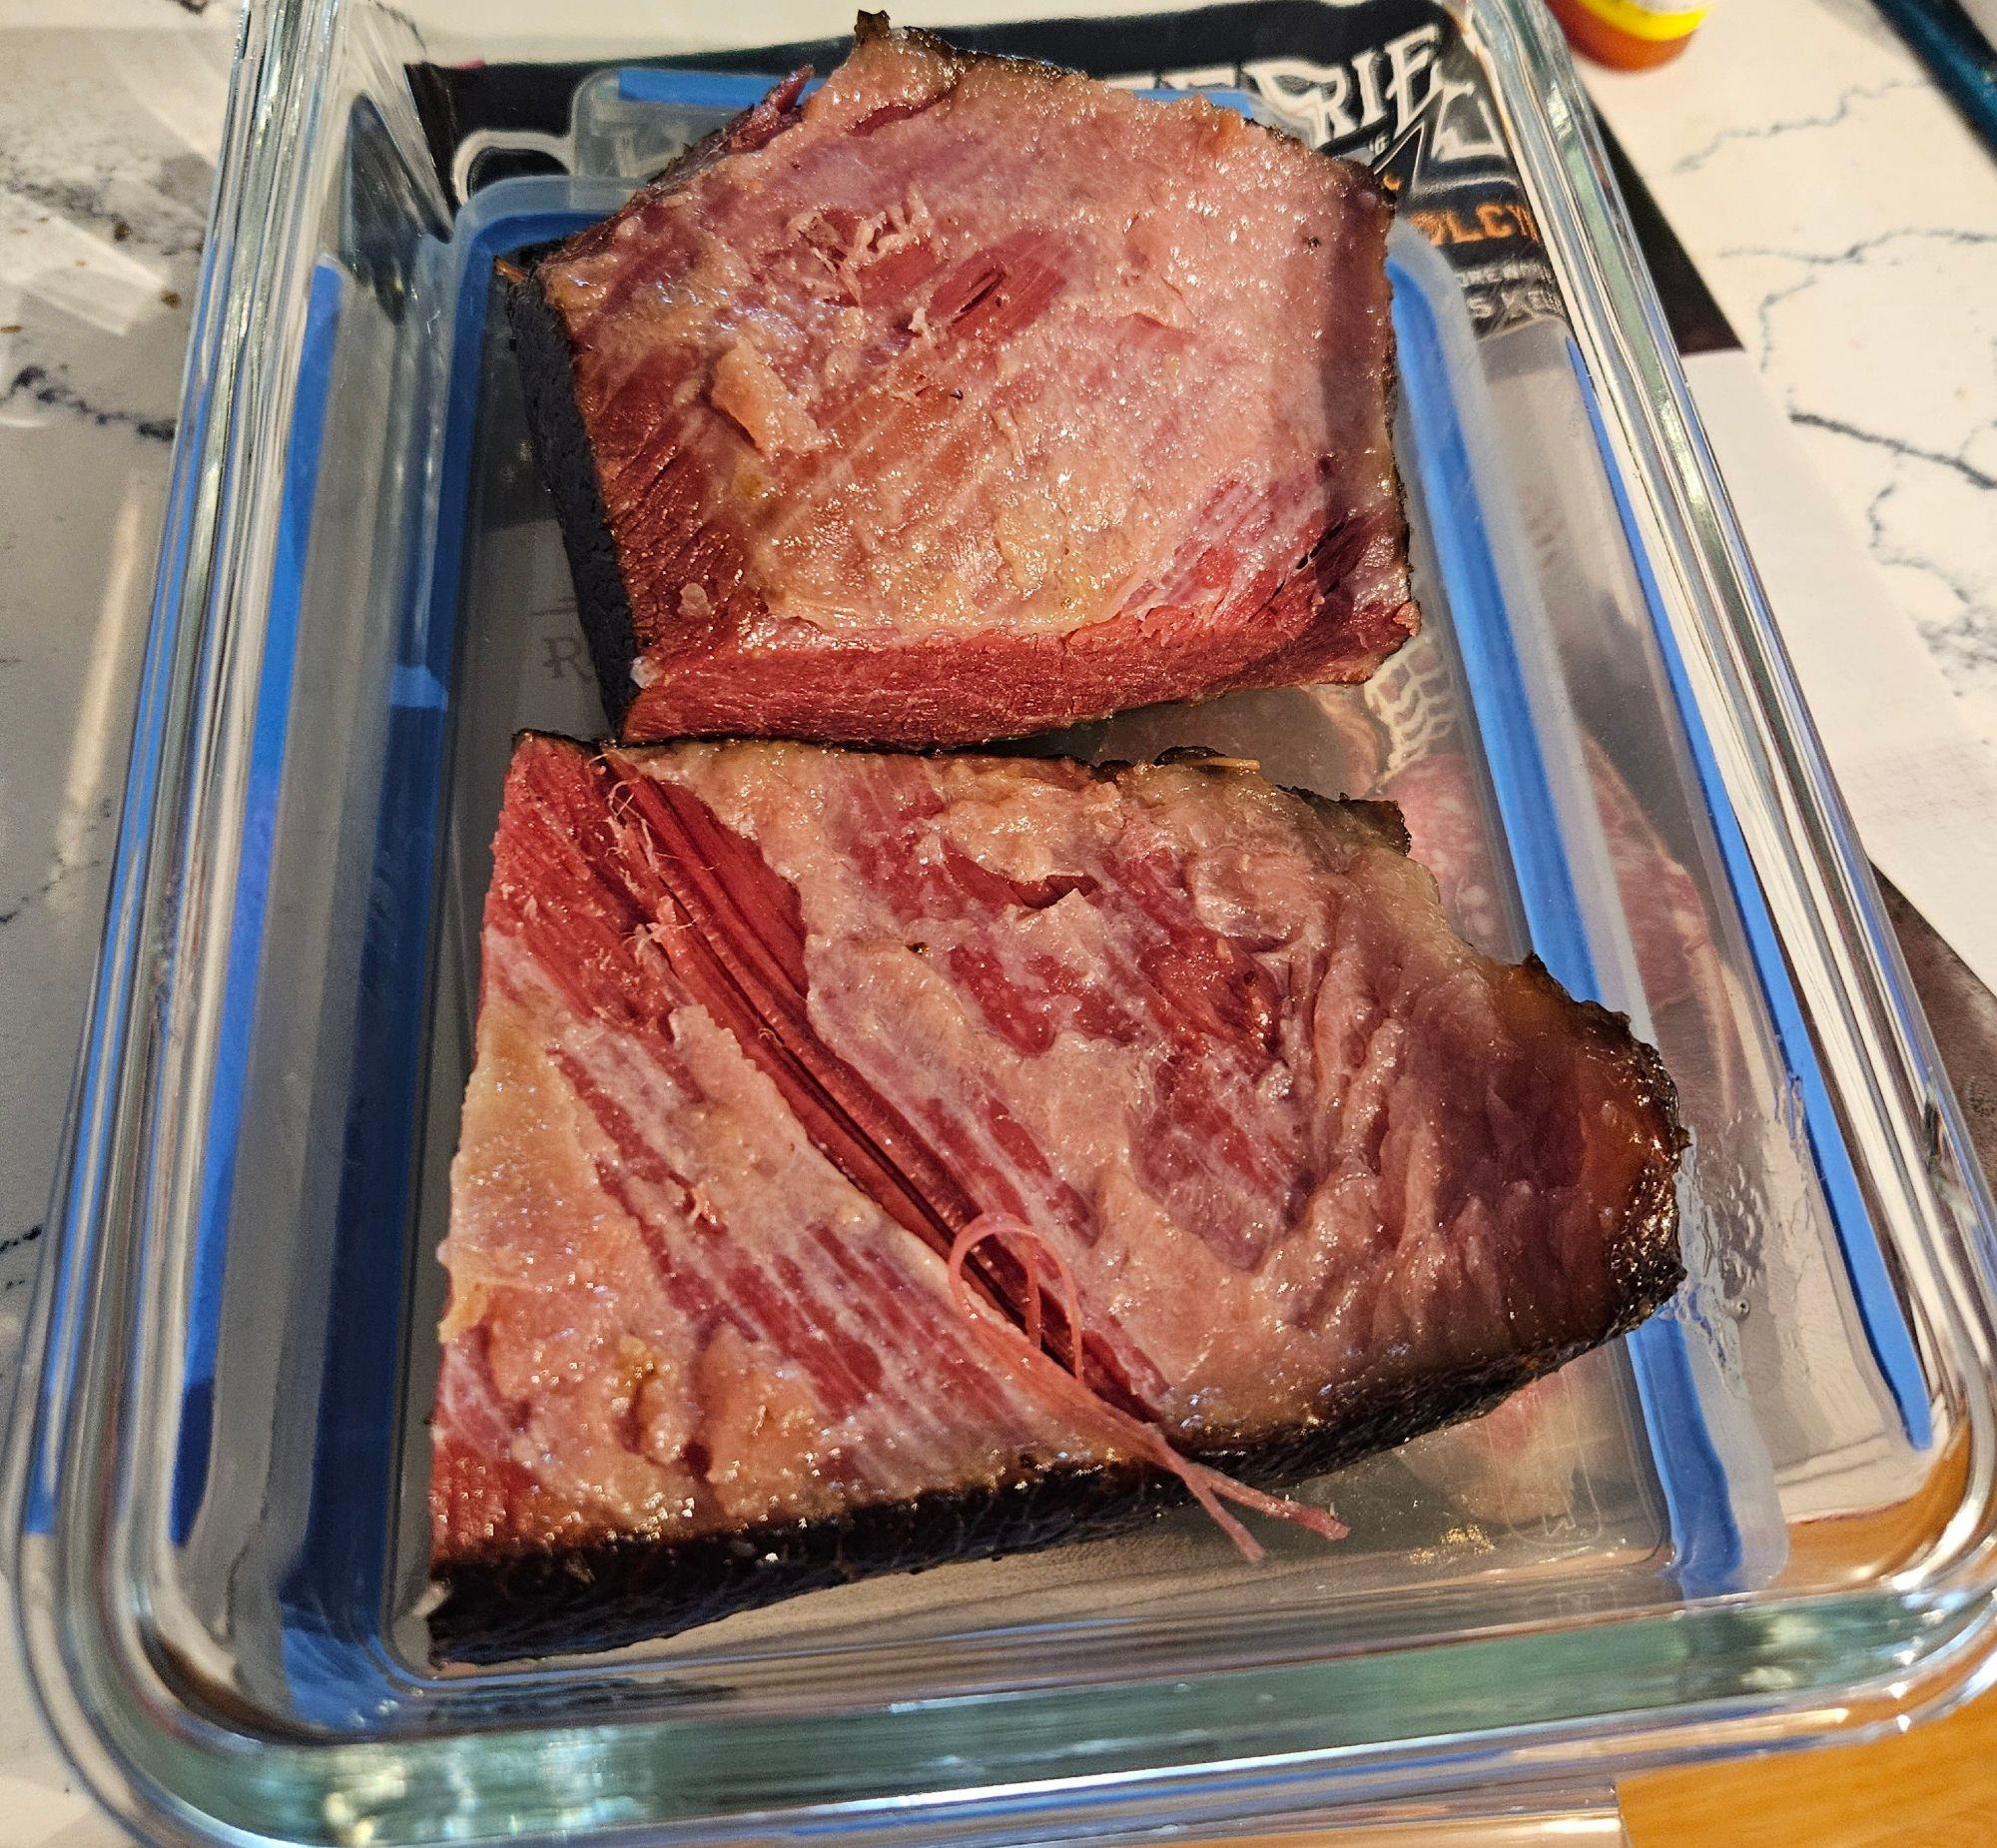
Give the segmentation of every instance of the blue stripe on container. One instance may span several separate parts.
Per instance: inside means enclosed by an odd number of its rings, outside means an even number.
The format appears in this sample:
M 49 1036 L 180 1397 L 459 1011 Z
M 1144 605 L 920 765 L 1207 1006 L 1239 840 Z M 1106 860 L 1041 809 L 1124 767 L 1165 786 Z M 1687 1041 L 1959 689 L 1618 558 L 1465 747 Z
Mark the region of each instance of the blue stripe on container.
M 734 115 L 755 105 L 781 80 L 777 75 L 691 71 L 666 68 L 626 67 L 618 72 L 619 100 Z M 1255 104 L 1248 92 L 1230 88 L 1188 90 L 1148 88 L 1131 93 L 1150 101 L 1175 101 L 1194 95 L 1252 118 Z M 803 93 L 808 96 L 824 86 L 824 78 L 809 79 Z
M 1450 612 L 1534 950 L 1571 992 L 1597 996 L 1598 978 L 1559 826 L 1551 782 L 1531 716 L 1527 687 L 1454 396 L 1442 360 L 1440 325 L 1417 279 L 1396 263 L 1392 267 L 1399 366 L 1408 410 L 1418 437 L 1415 461 L 1430 514 L 1429 529 L 1448 590 Z M 1629 1337 L 1627 1345 L 1670 1527 L 1676 1577 L 1687 1595 L 1736 1588 L 1743 1553 L 1725 1471 L 1712 1443 L 1692 1376 L 1685 1332 L 1673 1319 L 1657 1317 Z
M 1570 358 L 1616 500 L 1670 685 L 1783 1056 L 1800 1092 L 1802 1119 L 1869 1348 L 1894 1400 L 1909 1442 L 1923 1450 L 1932 1443 L 1931 1411 L 1923 1371 L 1864 1198 L 1762 891 L 1715 758 L 1611 448 L 1600 406 L 1579 351 L 1570 341 Z
M 300 1546 L 279 1588 L 284 1620 L 281 1648 L 298 1713 L 311 1723 L 345 1724 L 378 1686 L 380 1637 L 357 1630 L 352 1613 L 379 1611 L 383 1593 L 382 1536 L 394 1508 L 394 1466 L 383 1437 L 399 1428 L 401 1321 L 383 1299 L 405 1276 L 424 1035 L 409 1025 L 424 1018 L 429 991 L 444 749 L 450 717 L 449 681 L 456 633 L 493 262 L 513 251 L 563 238 L 601 215 L 562 210 L 507 214 L 471 233 L 456 260 L 456 285 L 429 587 L 412 584 L 390 697 L 365 937 L 361 946 L 352 1069 L 358 1076 L 345 1129 L 320 1399 L 340 1409 L 337 1426 L 323 1429 L 313 1462 L 311 1504 Z
M 246 800 L 207 1140 L 211 1153 L 202 1177 L 183 1366 L 182 1409 L 170 1509 L 170 1538 L 183 1544 L 191 1531 L 208 1479 L 213 1423 L 213 1389 L 229 1222 L 254 1024 L 256 996 L 293 694 L 299 624 L 344 282 L 340 268 L 323 259 L 312 276 L 285 469 L 262 664 L 252 731 Z
M 197 458 L 205 441 L 215 386 L 207 376 L 184 408 L 175 447 L 164 553 L 154 597 L 107 905 L 107 944 L 98 959 L 84 1060 L 74 1094 L 78 1110 L 87 1112 L 124 1061 L 132 989 L 139 978 L 135 952 L 113 960 L 108 935 L 135 898 L 134 881 L 142 881 L 151 850 L 154 811 L 159 791 L 162 714 L 183 611 L 194 503 L 201 491 Z M 60 1245 L 43 1262 L 53 1267 L 46 1324 L 49 1345 L 39 1381 L 17 1380 L 15 1391 L 40 1389 L 23 1512 L 23 1532 L 41 1536 L 53 1532 L 56 1497 L 55 1474 L 61 1467 L 51 1409 L 70 1405 L 79 1353 L 74 1306 L 93 1269 L 99 1224 L 79 1221 L 75 1203 L 85 1169 L 94 1167 L 98 1186 L 104 1173 L 102 1132 L 79 1126 L 63 1182 L 62 1219 L 51 1235 Z M 216 276 L 212 252 L 202 269 L 193 322 L 206 328 Z

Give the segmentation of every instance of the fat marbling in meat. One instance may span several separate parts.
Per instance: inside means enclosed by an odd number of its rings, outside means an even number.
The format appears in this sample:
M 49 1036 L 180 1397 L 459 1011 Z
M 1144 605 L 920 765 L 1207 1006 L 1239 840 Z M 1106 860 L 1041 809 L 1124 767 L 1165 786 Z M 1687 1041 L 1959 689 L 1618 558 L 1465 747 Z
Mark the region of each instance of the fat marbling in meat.
M 989 741 L 1142 704 L 1257 686 L 1363 678 L 1416 628 L 1389 425 L 1393 344 L 1384 254 L 1390 207 L 1367 173 L 1196 97 L 1164 104 L 1025 60 L 972 56 L 864 16 L 853 55 L 811 96 L 800 73 L 617 212 L 541 258 L 510 295 L 536 452 L 555 497 L 606 701 L 627 739 L 747 734 L 919 745 Z
M 1619 1017 L 1570 998 L 1539 966 L 1499 964 L 1455 938 L 1390 807 L 1300 798 L 1225 760 L 1094 770 L 1064 759 L 877 754 L 754 741 L 599 749 L 529 734 L 515 750 L 487 901 L 476 1055 L 454 1167 L 431 1496 L 439 1651 L 476 1657 L 614 1642 L 870 1570 L 1007 1550 L 1129 1520 L 1184 1494 L 1123 1441 L 1130 1416 L 1158 1426 L 1177 1450 L 1259 1482 L 1290 1481 L 1477 1410 L 1651 1313 L 1679 1282 L 1673 1179 L 1681 1139 L 1666 1075 Z M 1087 1377 L 1123 1427 L 995 1358 L 953 1304 L 947 1253 L 981 1215 L 1006 1228 L 975 1254 L 980 1299 L 1023 1322 L 1028 1262 L 1050 1251 L 1072 1279 Z M 1073 1331 L 1049 1304 L 1043 1340 L 1066 1356 Z

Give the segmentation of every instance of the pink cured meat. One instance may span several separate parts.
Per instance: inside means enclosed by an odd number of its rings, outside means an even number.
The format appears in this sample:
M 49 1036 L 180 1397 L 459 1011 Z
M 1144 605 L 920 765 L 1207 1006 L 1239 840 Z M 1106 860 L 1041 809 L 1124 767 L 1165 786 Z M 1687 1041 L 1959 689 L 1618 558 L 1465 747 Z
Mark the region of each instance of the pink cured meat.
M 864 16 L 853 55 L 807 100 L 796 78 L 625 206 L 538 261 L 509 302 L 538 456 L 556 499 L 607 704 L 626 738 L 784 736 L 889 744 L 977 743 L 1154 702 L 1257 686 L 1364 678 L 1416 628 L 1389 427 L 1392 362 L 1384 197 L 1365 173 L 1196 98 L 1164 105 L 1036 63 L 967 55 Z
M 944 1253 L 980 1214 L 1023 1222 L 1075 1280 L 1087 1375 L 1111 1404 L 1159 1425 L 1181 1451 L 1268 1482 L 1295 1478 L 1472 1412 L 1649 1314 L 1677 1284 L 1673 1175 L 1680 1142 L 1667 1078 L 1617 1017 L 1571 1000 L 1539 967 L 1496 964 L 1453 937 L 1388 809 L 1307 801 L 1226 764 L 1170 763 L 1101 773 L 1061 759 L 891 756 L 752 742 L 618 750 L 529 735 L 515 751 L 486 908 L 478 1043 L 454 1169 L 431 1497 L 440 1649 L 468 1655 L 611 1642 L 861 1571 L 1029 1545 L 1169 1500 L 1178 1486 L 1130 1455 L 1121 1435 L 991 1356 L 951 1304 Z M 976 1279 L 988 1302 L 1024 1322 L 1023 1245 L 988 1243 Z M 1049 1310 L 1046 1344 L 1064 1356 L 1072 1331 Z

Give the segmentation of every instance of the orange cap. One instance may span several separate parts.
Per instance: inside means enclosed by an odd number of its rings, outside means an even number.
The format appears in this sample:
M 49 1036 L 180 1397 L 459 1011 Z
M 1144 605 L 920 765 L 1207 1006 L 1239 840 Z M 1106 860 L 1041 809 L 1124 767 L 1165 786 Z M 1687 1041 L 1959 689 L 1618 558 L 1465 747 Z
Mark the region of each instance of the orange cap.
M 1579 51 L 1615 68 L 1638 69 L 1660 65 L 1679 55 L 1709 10 L 1710 0 L 1549 0 L 1552 10 Z

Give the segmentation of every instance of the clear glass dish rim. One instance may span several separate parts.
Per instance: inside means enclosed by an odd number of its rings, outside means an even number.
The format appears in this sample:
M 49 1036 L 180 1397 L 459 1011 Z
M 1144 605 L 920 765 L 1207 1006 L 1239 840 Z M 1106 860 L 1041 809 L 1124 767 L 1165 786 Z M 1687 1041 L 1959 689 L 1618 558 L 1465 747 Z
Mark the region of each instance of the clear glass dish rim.
M 223 678 L 229 655 L 255 644 L 256 597 L 240 597 L 239 443 L 251 419 L 289 391 L 286 308 L 308 205 L 298 186 L 320 145 L 318 86 L 345 0 L 251 0 L 243 16 L 188 362 L 162 554 L 100 963 L 72 1108 L 72 1133 L 22 1375 L 47 1387 L 17 1404 L 8 1466 L 16 1608 L 38 1697 L 65 1746 L 113 1810 L 169 1840 L 351 1839 L 365 1820 L 416 1825 L 374 1841 L 433 1840 L 456 1792 L 506 1793 L 511 1826 L 592 1823 L 605 1839 L 732 1839 L 771 1832 L 779 1814 L 756 1806 L 722 1815 L 603 1808 L 601 1774 L 646 1755 L 670 1762 L 716 1723 L 644 1719 L 383 1740 L 270 1739 L 191 1709 L 145 1644 L 141 1611 L 119 1606 L 90 1541 L 115 1508 L 120 1427 L 111 1389 L 141 1295 L 160 1284 L 149 1143 L 163 1110 L 156 1069 L 171 1019 L 172 947 L 185 939 L 186 866 L 237 821 Z M 1642 487 L 1650 550 L 1680 574 L 1670 613 L 1731 786 L 1751 775 L 1781 802 L 1780 828 L 1750 842 L 1761 878 L 1792 888 L 1788 916 L 1810 920 L 1821 974 L 1843 990 L 1808 999 L 1850 1039 L 1824 1047 L 1841 1084 L 1869 1092 L 1883 1130 L 1867 1153 L 1952 1215 L 1958 1237 L 1939 1248 L 1913 1223 L 1924 1299 L 1977 1377 L 1990 1378 L 1991 1208 L 1936 1054 L 1781 650 L 1564 48 L 1546 18 L 1515 0 L 1458 0 L 1497 73 L 1496 93 L 1583 348 Z M 1244 1819 L 1321 1804 L 1379 1801 L 1455 1783 L 1579 1774 L 1879 1728 L 1964 1697 L 1997 1675 L 1991 1620 L 1997 1570 L 1991 1485 L 1997 1418 L 1982 1396 L 1965 1406 L 1973 1457 L 1950 1569 L 1934 1578 L 1809 1597 L 1753 1598 L 1525 1636 L 1439 1644 L 1427 1653 L 1505 1648 L 1508 1674 L 1551 1668 L 1560 1643 L 1612 1628 L 1628 1644 L 1730 1618 L 1779 1653 L 1785 1631 L 1865 1634 L 1842 1679 L 1800 1647 L 1785 1679 L 1769 1653 L 1759 1690 L 1455 1734 L 1259 1753 L 1246 1740 L 1183 1763 L 1100 1761 L 1075 1769 L 1049 1747 L 1041 1771 L 1004 1781 L 786 1807 L 783 1814 L 879 1839 L 1005 1840 L 1008 1818 L 1120 1833 L 1156 1816 Z M 1340 1664 L 1310 1663 L 1213 1677 L 1300 1714 L 1331 1690 Z M 1040 1693 L 1039 1733 L 1100 1707 L 1099 1688 Z M 531 1789 L 499 1773 L 509 1753 L 541 1765 Z M 41 1457 L 93 1458 L 50 1484 Z M 54 1518 L 46 1534 L 22 1534 L 38 1495 Z M 1156 1720 L 1181 1730 L 1189 1714 L 1159 1706 Z M 164 992 L 144 979 L 164 950 Z

